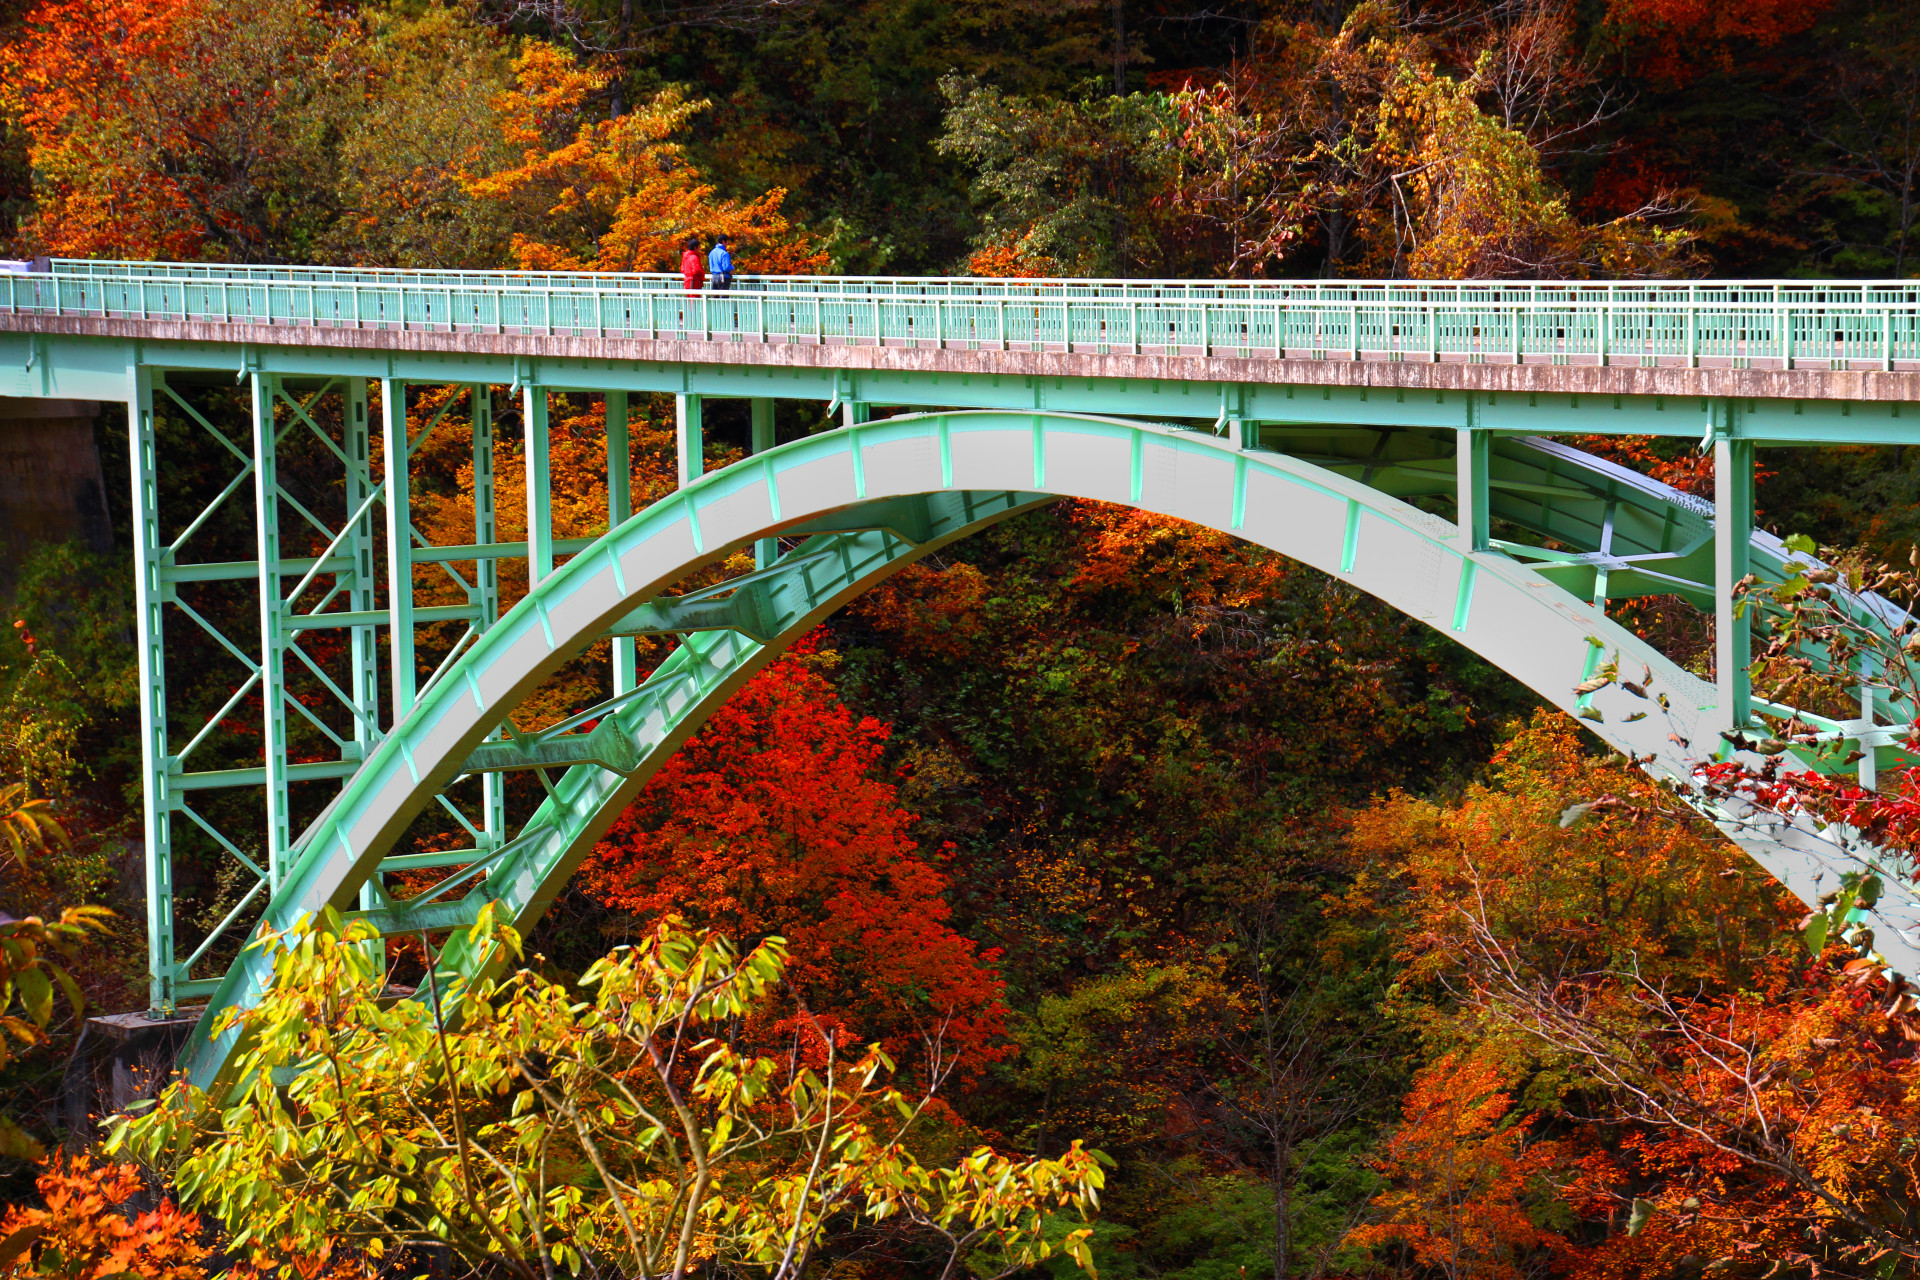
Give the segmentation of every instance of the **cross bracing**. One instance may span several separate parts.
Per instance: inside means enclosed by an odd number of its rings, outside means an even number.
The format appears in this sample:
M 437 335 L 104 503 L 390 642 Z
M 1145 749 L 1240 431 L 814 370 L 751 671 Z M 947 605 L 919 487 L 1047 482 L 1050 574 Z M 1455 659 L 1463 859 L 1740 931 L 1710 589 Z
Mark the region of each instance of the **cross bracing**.
M 1865 672 L 1858 717 L 1754 703 L 1745 678 L 1750 625 L 1733 617 L 1731 584 L 1784 563 L 1781 544 L 1752 528 L 1753 449 L 1771 443 L 1910 442 L 1920 375 L 1902 365 L 1901 286 L 1236 285 L 1150 282 L 748 281 L 742 296 L 687 298 L 677 279 L 452 275 L 90 264 L 58 264 L 32 306 L 0 311 L 0 393 L 124 401 L 133 447 L 155 1009 L 206 996 L 216 1008 L 252 998 L 266 975 L 236 944 L 263 919 L 281 927 L 324 905 L 361 915 L 387 934 L 446 934 L 437 963 L 450 978 L 471 964 L 457 931 L 489 903 L 523 926 L 539 916 L 593 841 L 673 750 L 753 671 L 859 591 L 951 540 L 1063 494 L 1134 505 L 1221 528 L 1322 569 L 1455 636 L 1664 777 L 1683 778 L 1733 730 L 1794 714 L 1819 737 L 1860 747 L 1862 778 L 1899 762 L 1909 714 L 1875 694 Z M 877 317 L 868 336 L 693 326 L 642 335 L 446 327 L 444 310 L 463 290 L 678 309 L 844 302 Z M 1707 815 L 1809 903 L 1865 860 L 1896 886 L 1873 909 L 1876 948 L 1899 970 L 1920 973 L 1920 908 L 1900 868 L 1843 832 L 1724 805 Z M 1521 345 L 1394 360 L 1374 347 L 1222 353 L 1222 306 L 1317 309 L 1315 342 L 1329 330 L 1363 306 L 1412 308 L 1433 330 L 1464 299 L 1485 310 L 1475 342 L 1521 334 Z M 608 532 L 600 538 L 557 539 L 546 467 L 550 396 L 605 403 Z M 1717 501 L 1694 499 L 1550 439 L 1574 431 L 1684 436 L 1714 454 Z M 996 344 L 935 333 L 888 337 L 887 298 L 944 288 L 939 307 L 1063 307 L 1057 346 L 1037 331 Z M 1668 306 L 1695 307 L 1674 352 L 1532 350 L 1525 315 L 1586 306 L 1608 326 L 1632 304 L 1646 332 Z M 409 464 L 429 437 L 470 457 L 476 479 L 472 542 L 432 546 L 410 514 L 420 480 Z M 1676 596 L 1715 616 L 1715 679 L 1691 674 L 1608 617 L 1608 601 Z M 629 400 L 646 392 L 676 397 L 678 491 L 636 513 L 627 487 Z M 1159 307 L 1154 288 L 1198 312 L 1198 343 L 1088 351 L 1073 335 L 1078 305 Z M 229 859 L 240 882 L 223 919 L 176 937 L 171 885 L 176 847 L 189 838 Z M 531 730 L 512 719 L 555 672 L 605 642 L 604 699 Z M 494 417 L 512 409 L 526 470 L 527 537 L 503 542 L 494 508 Z M 730 397 L 752 402 L 751 457 L 702 476 L 705 404 Z M 223 462 L 211 506 L 174 510 L 164 443 L 189 437 Z M 167 702 L 167 666 L 183 659 L 228 664 L 227 691 L 191 722 Z M 1747 356 L 1714 355 L 1708 313 L 1734 296 L 1789 320 L 1744 331 Z M 779 399 L 826 402 L 842 427 L 773 447 L 773 407 Z M 286 300 L 344 287 L 385 316 L 336 325 Z M 1576 688 L 1611 662 L 1652 695 Z M 527 597 L 502 615 L 499 567 L 525 564 Z M 203 1080 L 218 1076 L 226 1048 L 203 1038 L 189 1060 Z M 1902 620 L 1891 604 L 1863 595 L 1849 605 L 1882 629 Z M 641 671 L 634 638 L 666 639 L 666 659 Z M 427 819 L 454 836 L 426 850 L 407 842 Z M 538 780 L 526 805 L 507 804 L 511 778 Z M 1765 355 L 1766 332 L 1792 337 L 1793 353 Z

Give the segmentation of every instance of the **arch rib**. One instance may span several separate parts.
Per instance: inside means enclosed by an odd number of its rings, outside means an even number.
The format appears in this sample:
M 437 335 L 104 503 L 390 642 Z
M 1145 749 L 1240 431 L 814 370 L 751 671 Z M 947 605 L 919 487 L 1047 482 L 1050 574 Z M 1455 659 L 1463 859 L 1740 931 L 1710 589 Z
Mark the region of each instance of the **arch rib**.
M 616 772 L 599 763 L 574 763 L 518 838 L 466 869 L 467 895 L 438 905 L 394 908 L 388 927 L 455 928 L 491 898 L 522 928 L 534 922 L 624 805 L 711 711 L 790 643 L 867 587 L 951 540 L 1062 495 L 1139 507 L 1232 533 L 1326 572 L 1441 630 L 1514 676 L 1660 777 L 1685 778 L 1715 732 L 1715 691 L 1544 573 L 1505 553 L 1463 551 L 1453 523 L 1327 467 L 1164 425 L 1059 413 L 983 411 L 903 416 L 805 438 L 708 476 L 628 519 L 544 580 L 425 693 L 299 841 L 293 865 L 262 923 L 281 930 L 327 905 L 344 911 L 413 818 L 471 764 L 484 738 L 546 678 L 600 636 L 656 604 L 664 587 L 774 532 L 812 535 L 754 587 L 773 616 L 756 637 L 732 628 L 692 631 L 640 692 L 608 711 L 635 767 Z M 1857 857 L 1839 844 L 1772 814 L 1708 810 L 1709 818 L 1809 903 Z M 181 1066 L 204 1088 L 222 1079 L 233 1038 L 209 1035 L 218 1010 L 255 1001 L 271 974 L 257 950 L 237 959 L 191 1041 Z M 1878 908 L 1882 955 L 1903 972 L 1920 972 L 1920 900 L 1892 877 Z M 1646 503 L 1673 491 L 1555 444 L 1536 451 L 1542 463 L 1586 469 Z M 1605 660 L 1646 670 L 1663 701 L 1637 701 L 1614 685 L 1583 697 L 1573 690 Z M 457 932 L 440 964 L 456 975 L 475 963 Z

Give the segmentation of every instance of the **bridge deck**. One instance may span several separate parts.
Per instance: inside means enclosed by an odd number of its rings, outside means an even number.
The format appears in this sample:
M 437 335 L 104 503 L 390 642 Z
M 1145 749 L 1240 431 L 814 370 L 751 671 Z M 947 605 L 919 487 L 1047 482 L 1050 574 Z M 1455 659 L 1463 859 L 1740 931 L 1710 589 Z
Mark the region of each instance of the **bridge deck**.
M 172 341 L 600 360 L 1028 376 L 1601 395 L 1900 402 L 1920 399 L 1920 288 L 1910 283 L 1762 282 L 1627 283 L 1058 281 L 839 277 L 740 277 L 734 291 L 687 294 L 677 276 L 429 272 L 54 261 L 47 272 L 0 274 L 0 330 Z

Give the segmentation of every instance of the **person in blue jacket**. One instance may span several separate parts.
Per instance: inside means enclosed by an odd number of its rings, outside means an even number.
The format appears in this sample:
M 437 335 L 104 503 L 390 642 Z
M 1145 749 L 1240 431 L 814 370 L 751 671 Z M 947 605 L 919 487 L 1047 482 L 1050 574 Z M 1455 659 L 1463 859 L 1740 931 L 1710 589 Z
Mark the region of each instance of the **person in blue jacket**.
M 730 288 L 733 271 L 733 262 L 724 236 L 717 236 L 713 247 L 708 256 L 708 276 L 710 287 L 714 290 L 726 290 Z

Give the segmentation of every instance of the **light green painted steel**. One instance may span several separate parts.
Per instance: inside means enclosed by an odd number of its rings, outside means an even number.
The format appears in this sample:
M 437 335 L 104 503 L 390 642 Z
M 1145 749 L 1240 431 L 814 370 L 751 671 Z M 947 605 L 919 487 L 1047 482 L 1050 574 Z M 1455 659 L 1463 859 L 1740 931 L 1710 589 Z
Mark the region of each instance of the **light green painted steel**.
M 750 426 L 749 453 L 757 455 L 768 451 L 776 445 L 776 402 L 771 398 L 757 397 L 750 400 Z M 773 564 L 779 556 L 778 539 L 764 538 L 755 543 L 755 567 L 763 569 Z
M 1582 551 L 1499 543 L 1482 552 L 1463 549 L 1459 526 L 1367 483 L 1376 473 L 1407 492 L 1444 492 L 1457 478 L 1432 464 L 1451 440 L 1331 435 L 1291 442 L 1302 456 L 1240 449 L 1215 437 L 1137 422 L 1034 413 L 976 412 L 901 417 L 812 436 L 714 473 L 639 513 L 558 569 L 432 687 L 301 840 L 294 869 L 266 913 L 276 928 L 327 905 L 344 908 L 399 834 L 436 792 L 471 770 L 572 765 L 521 834 L 419 898 L 368 917 L 383 929 L 454 928 L 492 899 L 522 928 L 537 918 L 585 852 L 647 777 L 751 671 L 841 603 L 914 556 L 1054 493 L 1128 504 L 1220 528 L 1334 574 L 1448 633 L 1567 710 L 1586 715 L 1595 732 L 1660 776 L 1683 778 L 1717 738 L 1717 692 L 1605 617 L 1604 598 L 1646 590 L 1715 593 L 1712 507 L 1630 472 L 1545 440 L 1491 441 L 1485 467 L 1488 512 Z M 483 747 L 485 736 L 546 677 L 608 630 L 650 610 L 640 629 L 687 629 L 681 648 L 643 685 L 517 746 Z M 1709 817 L 1808 902 L 1871 852 L 1751 810 L 1707 809 Z M 660 589 L 774 529 L 809 541 L 734 589 L 755 601 L 707 631 Z M 1904 878 L 1889 875 L 1890 892 L 1875 909 L 1883 954 L 1901 968 L 1920 970 L 1920 904 Z M 1574 689 L 1604 655 L 1648 679 L 1660 701 L 1638 699 L 1618 686 L 1583 694 Z M 213 1000 L 214 1009 L 257 999 L 269 975 L 255 955 L 239 961 Z M 233 1045 L 208 1038 L 209 1013 L 186 1061 L 196 1080 L 214 1083 Z M 474 960 L 456 934 L 440 960 L 447 977 L 466 972 Z M 1785 548 L 1755 534 L 1750 557 L 1760 567 L 1780 565 Z
M 411 480 L 408 462 L 411 452 L 407 415 L 407 383 L 391 378 L 382 381 L 381 396 L 383 438 L 387 560 L 389 660 L 389 693 L 392 719 L 396 722 L 412 707 L 416 690 L 414 591 L 411 527 Z
M 497 538 L 493 418 L 491 388 L 476 383 L 468 387 L 472 441 L 473 490 L 475 509 L 475 544 L 492 545 Z M 497 558 L 481 557 L 475 559 L 475 578 L 468 595 L 477 613 L 472 625 L 475 635 L 483 635 L 498 619 L 501 601 Z M 492 774 L 482 779 L 481 821 L 475 847 L 490 849 L 499 847 L 506 839 L 507 822 L 505 780 Z M 610 486 L 610 497 L 616 490 Z
M 404 330 L 1038 351 L 1265 356 L 1360 360 L 1635 365 L 1910 368 L 1920 363 L 1920 287 L 1908 282 L 1729 282 L 1725 283 L 1013 281 L 740 277 L 735 291 L 689 295 L 654 276 L 342 272 L 334 268 L 198 268 L 188 275 L 167 264 L 89 264 L 62 263 L 55 273 L 0 273 L 0 313 Z
M 1751 719 L 1750 690 L 1746 675 L 1751 665 L 1751 626 L 1737 620 L 1732 592 L 1714 593 L 1716 661 L 1723 728 L 1743 728 Z M 1714 438 L 1716 528 L 1723 531 L 1752 529 L 1754 513 L 1754 450 L 1751 441 L 1732 439 L 1722 435 Z M 1722 582 L 1738 582 L 1747 576 L 1752 559 L 1750 542 L 1746 537 L 1719 536 L 1715 544 L 1716 579 Z
M 1501 434 L 1643 434 L 1697 441 L 1710 437 L 1717 417 L 1755 444 L 1920 444 L 1920 414 L 1911 402 L 1821 396 L 1825 373 L 1805 370 L 1779 398 L 1744 400 L 1732 415 L 1723 396 L 1401 388 L 1370 385 L 1376 366 L 1317 365 L 1313 382 L 1237 380 L 1267 376 L 1261 360 L 1235 370 L 1197 367 L 1195 379 L 1127 376 L 1088 365 L 1085 376 L 980 375 L 913 367 L 914 361 L 854 350 L 845 359 L 768 363 L 742 342 L 738 362 L 518 356 L 450 336 L 354 335 L 354 347 L 311 347 L 297 341 L 243 344 L 246 367 L 296 380 L 350 376 L 391 377 L 414 384 L 521 384 L 531 379 L 571 393 L 701 394 L 710 398 L 854 399 L 899 409 L 1016 408 L 1215 423 L 1224 397 L 1235 403 L 1244 431 L 1263 431 L 1273 423 L 1461 428 L 1471 414 L 1478 428 Z M 186 339 L 161 332 L 108 336 L 44 331 L 63 322 L 0 313 L 0 395 L 127 400 L 128 368 L 142 364 L 184 375 L 231 378 L 243 359 L 241 343 Z M 239 566 L 239 576 L 252 578 L 251 562 Z
M 281 396 L 278 378 L 257 373 L 252 376 L 253 464 L 261 656 L 258 664 L 264 713 L 265 797 L 269 888 L 277 887 L 287 871 L 283 860 L 292 843 L 287 746 L 287 708 L 289 694 L 286 683 L 287 637 L 285 623 L 288 602 L 282 601 L 282 566 L 279 515 L 282 499 L 276 463 L 280 436 L 276 409 Z
M 164 640 L 164 550 L 160 535 L 157 451 L 154 417 L 154 370 L 136 365 L 129 369 L 127 396 L 131 489 L 131 516 L 135 561 L 133 578 L 140 730 L 143 765 L 141 795 L 149 947 L 150 1009 L 173 1010 L 178 976 L 175 933 Z
M 698 478 L 704 471 L 704 409 L 702 397 L 696 394 L 682 394 L 675 397 L 675 439 L 677 464 L 676 481 L 678 487 L 684 488 Z
M 461 676 L 498 610 L 497 558 L 527 556 L 535 569 L 604 544 L 552 536 L 539 443 L 531 437 L 528 542 L 500 542 L 490 502 L 477 498 L 473 545 L 429 548 L 407 518 L 406 386 L 463 384 L 472 388 L 475 475 L 491 494 L 490 385 L 526 392 L 531 424 L 550 391 L 674 394 L 696 410 L 706 396 L 753 400 L 753 466 L 769 461 L 774 397 L 826 400 L 854 437 L 872 439 L 871 405 L 990 408 L 1056 422 L 1064 410 L 1213 425 L 1167 438 L 1239 457 L 1254 476 L 1279 453 L 1380 497 L 1451 504 L 1466 517 L 1437 538 L 1465 561 L 1449 600 L 1428 599 L 1417 614 L 1442 627 L 1467 627 L 1496 575 L 1483 561 L 1515 564 L 1534 584 L 1587 602 L 1671 592 L 1716 611 L 1739 575 L 1739 547 L 1713 537 L 1713 508 L 1516 432 L 1640 432 L 1708 441 L 1730 478 L 1757 441 L 1920 442 L 1900 403 L 1371 388 L 1356 370 L 1351 387 L 1127 378 L 957 375 L 883 359 L 870 368 L 550 358 L 376 334 L 347 349 L 39 332 L 0 305 L 0 393 L 126 399 L 132 416 L 143 682 L 155 698 L 143 707 L 154 1009 L 215 989 L 217 979 L 192 977 L 222 930 L 247 928 L 291 851 L 284 841 L 218 832 L 195 807 L 195 796 L 225 787 L 328 788 L 356 774 L 390 731 L 378 712 L 380 670 L 361 671 L 388 629 L 387 706 L 402 715 L 412 704 L 414 628 L 463 621 L 468 631 L 422 691 Z M 536 333 L 1114 352 L 1509 362 L 1909 367 L 1910 342 L 1893 309 L 1920 302 L 1916 284 L 1515 285 L 1511 284 L 757 279 L 735 294 L 687 299 L 676 278 L 429 274 L 60 264 L 55 275 L 5 277 L 11 301 L 28 280 L 39 313 L 174 317 L 270 321 L 287 333 L 346 298 L 354 327 L 425 332 L 460 326 L 467 305 Z M 348 519 L 325 555 L 192 564 L 183 549 L 224 496 L 166 545 L 150 518 L 166 463 L 153 455 L 152 399 L 219 435 L 158 370 L 232 375 L 237 366 L 274 414 L 265 434 L 320 430 L 303 407 L 328 394 L 366 403 L 365 378 L 381 378 L 387 456 L 403 460 L 376 482 L 348 427 L 335 451 L 347 467 Z M 339 698 L 355 715 L 336 760 L 263 759 L 258 767 L 208 768 L 193 752 L 268 673 L 313 666 L 297 639 L 315 628 L 349 628 L 355 655 Z M 191 956 L 179 960 L 170 896 L 174 814 L 211 838 L 257 882 Z M 170 746 L 164 706 L 166 627 L 199 627 L 252 673 L 209 724 Z M 732 593 L 645 602 L 609 622 L 610 634 L 689 633 L 693 649 L 733 637 L 779 642 L 752 583 Z M 473 833 L 473 857 L 510 846 L 498 770 L 535 758 L 598 760 L 602 748 L 564 735 L 518 748 L 493 735 L 476 815 L 435 794 Z M 223 635 L 180 594 L 211 583 L 260 590 L 259 646 Z M 1801 717 L 1830 735 L 1871 745 L 1862 776 L 1894 763 L 1905 712 L 1876 704 L 1855 721 Z M 347 605 L 268 609 L 264 584 L 329 575 Z M 853 518 L 908 541 L 929 536 L 923 510 L 875 497 Z M 1364 571 L 1372 506 L 1342 512 L 1332 571 Z M 415 605 L 410 580 L 418 564 L 462 580 L 467 603 Z M 238 465 L 228 496 L 276 492 L 253 468 L 262 450 L 222 440 Z M 373 501 L 386 506 L 387 561 L 363 573 Z M 458 865 L 457 851 L 384 856 L 382 871 Z M 406 914 L 368 877 L 357 905 L 391 923 Z M 1244 491 L 1209 519 L 1237 529 L 1248 516 Z M 767 567 L 780 545 L 771 526 L 753 535 L 757 565 Z M 1493 539 L 1495 520 L 1535 531 L 1533 546 Z M 1778 546 L 1756 536 L 1747 553 L 1755 565 L 1779 563 Z M 1731 710 L 1747 695 L 1738 679 L 1704 701 Z M 615 638 L 615 694 L 632 691 L 617 662 L 630 639 Z M 683 483 L 698 476 L 698 450 L 681 448 Z M 1151 480 L 1136 470 L 1136 485 L 1113 501 L 1140 501 Z M 1735 529 L 1748 523 L 1737 502 L 1723 504 Z M 476 561 L 472 583 L 454 571 L 458 561 Z M 625 442 L 609 431 L 609 466 Z M 307 716 L 283 697 L 268 706 Z
M 530 585 L 537 583 L 552 573 L 555 561 L 551 515 L 549 396 L 547 387 L 529 385 L 523 388 L 523 411 L 526 508 L 528 524 L 528 580 Z
M 1721 301 L 1752 303 L 1817 299 L 1840 305 L 1865 301 L 1891 302 L 1913 296 L 1911 280 L 1583 281 L 1289 279 L 1235 280 L 1071 277 L 879 276 L 741 274 L 734 276 L 733 291 L 871 298 L 1014 298 L 1057 297 L 1129 299 L 1190 298 L 1322 299 L 1339 303 L 1475 298 L 1498 302 L 1604 296 L 1627 301 L 1654 298 L 1711 304 Z M 685 294 L 684 281 L 677 272 L 572 272 L 486 271 L 57 259 L 47 260 L 48 274 L 80 279 L 284 284 L 409 285 L 462 288 L 574 289 L 613 286 L 622 290 Z
M 1259 440 L 1390 496 L 1451 498 L 1458 442 L 1478 440 L 1487 457 L 1477 486 L 1469 464 L 1469 487 L 1485 489 L 1489 513 L 1579 550 L 1573 554 L 1505 543 L 1490 548 L 1531 565 L 1533 574 L 1590 600 L 1675 591 L 1710 609 L 1717 594 L 1712 571 L 1711 518 L 1674 496 L 1641 492 L 1630 472 L 1606 481 L 1611 516 L 1563 499 L 1591 497 L 1597 483 L 1592 472 L 1542 446 L 1495 436 L 1483 430 L 1289 426 L 1269 425 L 1240 433 L 1240 445 Z M 387 609 L 300 616 L 284 624 L 291 630 L 320 625 L 367 627 L 385 623 L 391 634 L 411 635 L 412 625 L 468 618 L 477 637 L 497 607 L 496 557 L 526 555 L 529 544 L 494 542 L 491 503 L 476 502 L 476 544 L 460 547 L 412 547 L 401 557 L 389 556 L 389 583 L 411 578 L 405 566 L 477 558 L 480 576 L 465 606 L 414 607 L 411 591 L 391 591 Z M 611 627 L 615 635 L 728 627 L 747 635 L 770 635 L 762 618 L 749 616 L 750 592 L 725 601 L 690 600 L 633 611 Z M 168 760 L 162 739 L 154 757 L 168 762 L 150 782 L 150 793 L 180 798 L 168 802 L 203 828 L 208 825 L 184 801 L 193 792 L 215 788 L 265 786 L 269 768 L 186 771 L 180 758 Z M 156 1002 L 211 992 L 216 980 L 189 975 L 214 939 L 210 935 L 186 962 L 156 962 Z M 506 839 L 503 793 L 496 773 L 482 770 L 483 812 L 473 820 L 475 849 L 497 849 Z M 275 763 L 288 784 L 344 779 L 356 770 L 368 744 L 355 741 L 338 762 Z M 173 562 L 162 574 L 173 583 L 257 580 L 256 564 L 184 565 Z M 475 471 L 481 494 L 491 494 L 491 438 L 486 395 L 476 387 Z M 406 457 L 418 443 L 405 442 L 404 384 L 388 379 L 383 389 L 395 415 L 388 417 L 389 456 Z M 280 561 L 285 574 L 351 573 L 356 560 L 349 555 Z M 894 504 L 871 516 L 910 538 L 926 537 L 914 512 Z M 154 956 L 172 952 L 163 874 L 158 869 Z M 458 863 L 458 854 L 401 854 L 381 864 L 386 871 Z M 1880 708 L 1876 727 L 1825 725 L 1836 735 L 1873 734 L 1900 720 L 1896 708 Z M 263 876 L 224 924 L 243 927 L 270 878 Z M 411 657 L 390 669 L 402 710 L 411 702 Z M 366 475 L 358 493 L 407 496 L 402 474 L 376 484 Z M 359 906 L 370 911 L 384 906 L 377 884 L 366 883 Z M 593 545 L 590 539 L 555 540 L 555 552 L 578 554 Z M 390 547 L 411 523 L 388 510 Z M 156 869 L 168 867 L 169 847 L 162 838 L 151 843 Z M 208 832 L 252 872 L 243 850 L 210 828 Z M 1461 590 L 1447 619 L 1458 622 L 1472 595 Z M 269 860 L 286 861 L 287 850 L 268 848 Z M 1892 737 L 1877 743 L 1890 764 Z
M 607 453 L 608 528 L 616 527 L 632 516 L 631 473 L 630 409 L 628 393 L 613 391 L 604 394 L 604 417 Z M 635 688 L 638 682 L 636 645 L 633 638 L 617 636 L 611 641 L 612 657 L 612 691 L 617 695 Z

